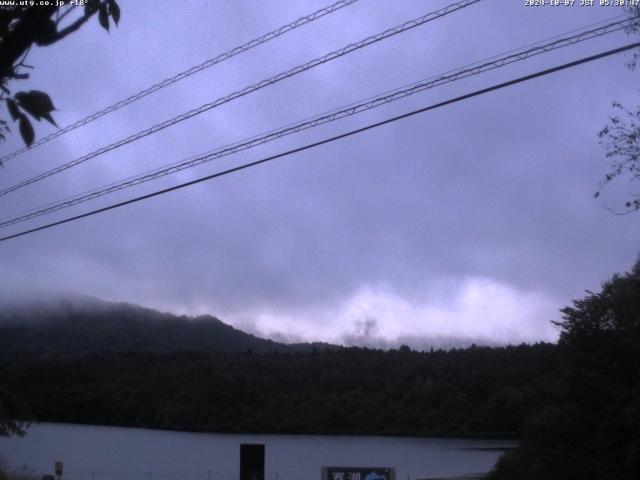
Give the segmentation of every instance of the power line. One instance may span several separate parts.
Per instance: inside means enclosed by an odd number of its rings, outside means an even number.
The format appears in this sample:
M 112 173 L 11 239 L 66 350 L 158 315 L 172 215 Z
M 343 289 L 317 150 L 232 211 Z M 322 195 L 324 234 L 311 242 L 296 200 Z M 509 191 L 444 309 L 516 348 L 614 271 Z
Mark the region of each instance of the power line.
M 127 179 L 118 183 L 113 183 L 53 204 L 7 219 L 0 220 L 0 228 L 4 228 L 98 198 L 111 193 L 135 186 L 208 162 L 273 141 L 282 137 L 370 110 L 429 89 L 492 70 L 554 50 L 579 43 L 624 29 L 634 20 L 630 19 L 611 23 L 594 29 L 585 30 L 571 36 L 558 39 L 552 42 L 524 50 L 512 50 L 511 54 L 500 57 L 494 55 L 493 60 L 483 63 L 478 63 L 427 79 L 388 93 L 323 114 L 302 122 L 257 136 L 180 162 L 175 164 Z
M 264 80 L 220 98 L 168 120 L 94 151 L 77 159 L 23 181 L 0 191 L 0 196 L 2 196 L 66 170 L 105 153 L 157 132 L 166 128 L 236 99 L 251 93 L 348 54 L 354 51 L 427 23 L 474 4 L 483 0 L 461 0 L 439 10 L 427 14 L 359 41 Z
M 21 148 L 0 158 L 0 164 L 18 155 L 50 141 L 64 134 L 90 123 L 99 118 L 115 111 L 194 74 L 206 69 L 287 33 L 295 29 L 341 9 L 354 3 L 359 0 L 341 0 L 331 5 L 299 18 L 293 22 L 282 26 L 270 32 L 197 65 L 192 67 L 113 104 L 105 108 L 39 139 L 30 146 Z
M 378 122 L 315 142 L 252 162 L 235 167 L 180 184 L 87 212 L 0 238 L 0 243 L 5 241 L 74 221 L 138 202 L 220 177 L 297 153 L 361 133 L 372 129 L 426 112 L 517 84 L 603 58 L 635 48 L 640 47 L 640 42 L 630 44 L 577 60 L 504 82 L 460 96 Z

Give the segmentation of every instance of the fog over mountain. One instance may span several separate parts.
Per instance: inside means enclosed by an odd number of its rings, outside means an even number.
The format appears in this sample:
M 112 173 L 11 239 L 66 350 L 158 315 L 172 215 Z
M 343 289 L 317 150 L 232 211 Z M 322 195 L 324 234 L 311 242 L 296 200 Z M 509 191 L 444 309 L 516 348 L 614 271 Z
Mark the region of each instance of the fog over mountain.
M 558 310 L 635 260 L 640 239 L 636 221 L 611 214 L 593 195 L 608 168 L 597 134 L 613 113 L 613 100 L 632 107 L 637 97 L 637 74 L 624 67 L 630 56 L 618 55 L 443 108 L 223 178 L 7 242 L 0 249 L 0 290 L 14 296 L 58 289 L 192 316 L 213 314 L 237 328 L 268 338 L 346 343 L 394 344 L 424 338 L 473 338 L 485 343 L 556 341 L 557 333 L 548 320 L 558 320 Z M 526 8 L 524 2 L 497 0 L 478 3 L 231 102 L 7 196 L 0 204 L 0 216 L 7 217 L 206 152 L 541 40 L 610 19 L 620 9 L 609 7 Z M 122 21 L 108 33 L 94 20 L 67 39 L 49 47 L 32 49 L 28 61 L 35 67 L 19 88 L 48 91 L 56 107 L 55 121 L 63 127 L 152 85 L 331 3 L 306 0 L 188 2 L 178 9 L 174 2 L 133 1 L 122 5 Z M 2 189 L 242 88 L 451 3 L 447 0 L 394 2 L 363 0 L 178 83 L 8 162 L 0 173 Z M 620 31 L 424 92 L 377 109 L 310 130 L 57 213 L 55 220 L 230 168 L 517 77 L 617 47 L 633 39 Z M 606 201 L 615 205 L 620 182 L 602 194 Z M 23 146 L 17 133 L 6 140 L 6 152 Z M 36 134 L 41 138 L 56 128 L 40 121 Z M 6 229 L 7 234 L 20 230 L 22 223 Z M 378 330 L 362 327 L 373 320 Z M 25 225 L 38 226 L 43 217 Z
M 301 338 L 280 333 L 266 339 L 258 332 L 243 332 L 210 315 L 194 316 L 176 315 L 127 303 L 107 302 L 90 296 L 46 296 L 35 300 L 21 299 L 4 299 L 0 305 L 0 357 L 8 358 L 13 355 L 36 356 L 54 354 L 59 355 L 92 353 L 96 354 L 130 351 L 146 351 L 164 353 L 186 350 L 210 352 L 233 352 L 251 350 L 255 352 L 286 351 L 308 351 L 312 349 L 337 348 L 335 344 L 319 342 L 306 342 Z M 359 324 L 353 334 L 345 335 L 339 345 L 391 349 L 406 345 L 415 350 L 428 350 L 432 348 L 452 348 L 468 346 L 473 344 L 498 345 L 479 338 L 434 335 L 433 337 L 407 336 L 400 337 L 395 341 L 389 341 L 379 334 L 379 329 L 375 320 L 370 319 Z

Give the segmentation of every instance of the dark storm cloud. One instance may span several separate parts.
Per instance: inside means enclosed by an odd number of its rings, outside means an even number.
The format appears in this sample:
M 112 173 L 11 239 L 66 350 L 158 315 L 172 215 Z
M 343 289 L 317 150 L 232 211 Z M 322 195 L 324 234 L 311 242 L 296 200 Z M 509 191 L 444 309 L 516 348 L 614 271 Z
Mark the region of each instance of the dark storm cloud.
M 618 56 L 462 103 L 164 197 L 1 245 L 0 277 L 5 291 L 36 292 L 51 290 L 80 293 L 187 313 L 211 313 L 244 328 L 282 338 L 317 339 L 379 345 L 416 338 L 475 338 L 487 343 L 555 338 L 549 322 L 568 301 L 634 262 L 639 240 L 635 217 L 614 217 L 591 198 L 605 167 L 596 134 L 610 113 L 612 99 L 633 104 L 637 96 L 636 79 Z M 518 2 L 488 1 L 306 73 L 188 121 L 4 199 L 0 211 L 6 215 L 193 155 L 619 13 L 600 8 L 527 9 Z M 321 6 L 315 2 L 192 2 L 177 9 L 174 3 L 123 2 L 122 26 L 108 35 L 92 24 L 66 43 L 34 52 L 33 88 L 47 88 L 59 109 L 56 119 L 63 125 Z M 215 67 L 7 164 L 1 180 L 6 185 L 351 42 L 448 3 L 364 1 L 249 53 Z M 623 43 L 628 37 L 619 34 L 425 93 L 405 101 L 223 160 L 219 169 L 257 158 L 519 75 Z M 135 193 L 146 192 L 215 170 L 210 164 L 143 187 Z M 99 206 L 133 192 L 98 201 Z M 14 137 L 6 149 L 19 145 Z

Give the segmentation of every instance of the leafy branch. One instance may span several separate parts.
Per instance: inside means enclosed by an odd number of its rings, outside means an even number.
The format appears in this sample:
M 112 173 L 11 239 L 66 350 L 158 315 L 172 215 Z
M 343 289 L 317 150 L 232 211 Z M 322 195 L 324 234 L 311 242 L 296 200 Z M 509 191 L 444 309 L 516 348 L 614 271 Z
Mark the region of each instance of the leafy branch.
M 619 103 L 614 101 L 613 106 L 619 113 L 609 118 L 609 123 L 599 132 L 600 144 L 604 146 L 611 169 L 601 181 L 594 197 L 600 197 L 603 189 L 614 181 L 623 177 L 630 176 L 632 181 L 640 181 L 640 106 L 633 110 L 629 110 Z M 611 208 L 604 202 L 605 208 L 618 215 L 623 215 L 640 211 L 640 194 L 632 194 L 624 203 L 623 210 L 616 210 Z M 640 6 L 629 6 L 627 11 L 632 22 L 626 29 L 627 34 L 640 34 Z M 634 70 L 640 62 L 640 53 L 634 52 L 632 59 L 626 64 L 629 69 Z
M 23 70 L 33 68 L 24 62 L 32 46 L 49 46 L 63 39 L 80 28 L 93 16 L 97 14 L 99 23 L 105 30 L 109 31 L 111 21 L 117 26 L 120 20 L 121 12 L 116 0 L 89 0 L 79 16 L 64 26 L 71 13 L 80 11 L 78 7 L 72 6 L 8 6 L 0 8 L 0 86 L 0 99 L 5 102 L 10 118 L 18 124 L 18 129 L 25 144 L 29 147 L 35 139 L 35 132 L 30 118 L 38 120 L 44 119 L 57 126 L 51 114 L 55 108 L 49 95 L 39 90 L 21 91 L 14 94 L 9 87 L 11 81 L 28 79 L 30 75 Z M 6 133 L 11 131 L 7 121 L 0 118 L 0 140 L 4 140 Z

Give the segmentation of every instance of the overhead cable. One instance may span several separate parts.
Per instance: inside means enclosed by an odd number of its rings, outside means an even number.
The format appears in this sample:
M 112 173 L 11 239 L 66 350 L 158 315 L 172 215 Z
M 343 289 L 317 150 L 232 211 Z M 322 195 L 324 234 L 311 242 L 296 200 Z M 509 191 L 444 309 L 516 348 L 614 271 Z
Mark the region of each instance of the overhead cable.
M 52 133 L 39 139 L 31 144 L 15 151 L 0 158 L 0 164 L 27 151 L 31 150 L 71 131 L 88 124 L 106 115 L 124 107 L 153 93 L 199 72 L 287 33 L 295 29 L 341 9 L 354 3 L 359 0 L 341 0 L 331 5 L 299 18 L 270 32 L 225 52 L 153 85 L 69 125 L 59 129 Z
M 439 10 L 427 14 L 359 41 L 264 80 L 220 98 L 134 134 L 76 159 L 11 186 L 0 191 L 0 197 L 32 184 L 76 166 L 98 156 L 162 130 L 166 128 L 251 93 L 348 54 L 352 52 L 427 23 L 474 4 L 483 0 L 461 0 Z
M 312 118 L 308 120 L 260 135 L 183 161 L 178 163 L 99 188 L 83 194 L 4 220 L 0 221 L 0 228 L 4 228 L 89 201 L 97 198 L 190 168 L 273 141 L 282 137 L 373 109 L 429 89 L 492 70 L 545 53 L 613 33 L 626 28 L 631 20 L 626 20 L 611 23 L 598 28 L 581 31 L 577 34 L 500 57 L 495 57 L 490 61 L 462 68 L 424 80 L 380 96 L 371 98 Z
M 252 162 L 248 163 L 170 187 L 153 192 L 77 215 L 9 235 L 0 238 L 0 243 L 12 239 L 102 213 L 168 193 L 174 191 L 217 178 L 307 150 L 364 132 L 391 123 L 455 103 L 537 78 L 626 51 L 640 47 L 640 41 L 631 44 L 540 71 L 482 89 L 400 115 L 337 135 Z

